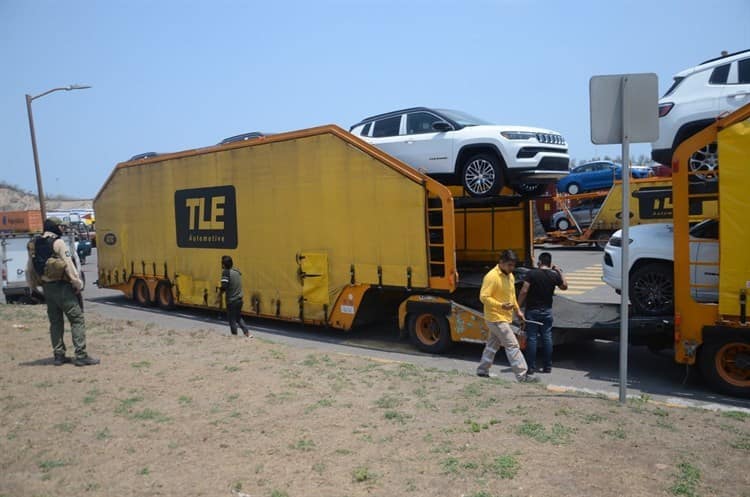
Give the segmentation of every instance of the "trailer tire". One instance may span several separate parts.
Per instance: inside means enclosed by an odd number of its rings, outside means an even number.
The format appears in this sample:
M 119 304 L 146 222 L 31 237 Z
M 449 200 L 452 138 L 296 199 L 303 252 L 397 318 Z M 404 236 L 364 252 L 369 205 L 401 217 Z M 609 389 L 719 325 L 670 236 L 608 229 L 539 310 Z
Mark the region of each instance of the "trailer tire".
M 750 335 L 741 333 L 725 330 L 721 333 L 727 336 L 714 337 L 704 343 L 700 350 L 699 357 L 699 366 L 705 381 L 715 389 L 728 395 L 750 397 Z
M 158 283 L 155 291 L 156 295 L 155 296 L 158 307 L 165 310 L 169 310 L 174 308 L 174 298 L 172 292 L 172 286 L 170 282 L 163 280 Z
M 452 343 L 449 323 L 445 316 L 435 314 L 428 311 L 421 311 L 409 315 L 408 322 L 408 328 L 411 341 L 420 351 L 431 353 L 442 353 L 449 349 Z
M 133 298 L 138 305 L 146 307 L 151 306 L 152 302 L 149 291 L 148 287 L 145 281 L 141 279 L 137 279 L 133 286 Z
M 636 313 L 640 315 L 651 316 L 658 316 L 672 314 L 674 309 L 674 278 L 672 265 L 665 262 L 652 262 L 643 265 L 634 270 L 630 276 L 629 290 L 630 294 L 630 301 Z

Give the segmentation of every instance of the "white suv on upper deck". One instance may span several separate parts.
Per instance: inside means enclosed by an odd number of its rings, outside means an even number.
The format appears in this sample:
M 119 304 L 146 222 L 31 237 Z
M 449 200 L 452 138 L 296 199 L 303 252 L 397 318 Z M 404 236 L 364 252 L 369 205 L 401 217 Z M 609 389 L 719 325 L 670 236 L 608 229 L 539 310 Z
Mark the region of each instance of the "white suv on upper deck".
M 569 158 L 566 141 L 560 133 L 546 129 L 522 126 L 494 125 L 459 111 L 416 107 L 368 117 L 350 128 L 351 132 L 404 162 L 446 184 L 463 185 L 470 195 L 481 197 L 495 195 L 506 185 L 525 195 L 535 195 L 544 189 L 546 183 L 555 183 L 569 172 Z
M 673 84 L 659 101 L 659 139 L 652 144 L 652 157 L 655 162 L 671 166 L 673 152 L 681 143 L 715 121 L 720 115 L 730 113 L 750 102 L 750 49 L 732 54 L 724 54 L 720 57 L 709 60 L 675 75 Z M 689 169 L 710 179 L 715 175 L 711 172 L 717 168 L 718 162 L 716 145 L 712 144 L 696 152 L 691 156 Z

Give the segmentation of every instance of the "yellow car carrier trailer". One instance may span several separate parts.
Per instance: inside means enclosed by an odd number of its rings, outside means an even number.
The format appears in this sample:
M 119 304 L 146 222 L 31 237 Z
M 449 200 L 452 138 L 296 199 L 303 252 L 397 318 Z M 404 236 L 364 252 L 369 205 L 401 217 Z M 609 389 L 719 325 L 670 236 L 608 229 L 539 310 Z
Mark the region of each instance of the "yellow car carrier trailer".
M 553 231 L 535 239 L 535 244 L 551 243 L 565 245 L 594 244 L 600 248 L 604 248 L 613 233 L 622 228 L 622 181 L 618 180 L 614 182 L 610 190 L 602 192 L 594 192 L 571 195 L 561 194 L 554 197 L 554 201 L 558 209 L 565 211 L 573 229 L 562 231 Z M 645 178 L 630 180 L 631 203 L 630 224 L 634 225 L 672 221 L 673 215 L 672 178 Z M 601 204 L 590 225 L 584 228 L 579 226 L 570 210 L 579 201 L 603 199 Z M 707 218 L 718 215 L 718 204 L 717 200 L 693 199 L 690 204 L 691 216 Z
M 456 341 L 485 341 L 486 328 L 476 312 L 453 300 L 461 294 L 457 264 L 467 263 L 483 273 L 497 261 L 500 250 L 513 248 L 526 263 L 532 258 L 532 229 L 530 203 L 511 196 L 486 199 L 454 197 L 460 195 L 336 126 L 325 126 L 261 138 L 118 163 L 93 202 L 101 241 L 98 248 L 98 286 L 120 290 L 143 306 L 154 305 L 167 309 L 177 306 L 223 309 L 219 288 L 221 255 L 230 255 L 243 275 L 245 315 L 299 322 L 347 330 L 374 317 L 396 317 L 420 349 L 438 353 Z M 464 289 L 476 299 L 477 288 Z
M 750 327 L 747 316 L 747 296 L 750 291 L 750 199 L 750 105 L 746 105 L 685 141 L 675 152 L 673 162 L 674 240 L 674 277 L 675 299 L 674 334 L 675 358 L 678 363 L 698 365 L 706 381 L 718 390 L 729 394 L 746 396 L 750 395 Z M 701 202 L 713 202 L 717 200 L 719 206 L 718 213 L 713 217 L 719 221 L 719 240 L 699 240 L 699 243 L 719 243 L 719 261 L 690 260 L 690 244 L 698 242 L 689 238 L 690 223 L 706 219 L 705 215 L 694 216 L 689 206 Z M 718 303 L 697 302 L 692 296 L 697 285 L 691 282 L 691 273 L 699 265 L 713 265 L 719 276 Z M 714 143 L 718 144 L 719 167 L 707 175 L 699 170 L 691 171 L 691 157 L 696 151 L 705 150 Z

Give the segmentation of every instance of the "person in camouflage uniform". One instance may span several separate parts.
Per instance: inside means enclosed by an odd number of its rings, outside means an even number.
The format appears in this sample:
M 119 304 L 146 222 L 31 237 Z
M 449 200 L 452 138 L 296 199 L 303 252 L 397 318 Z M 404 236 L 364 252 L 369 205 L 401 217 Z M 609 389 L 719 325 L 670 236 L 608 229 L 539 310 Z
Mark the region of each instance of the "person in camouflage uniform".
M 232 335 L 237 335 L 237 328 L 242 329 L 244 336 L 248 338 L 253 338 L 244 322 L 241 314 L 243 303 L 242 276 L 240 272 L 233 268 L 233 261 L 231 256 L 226 255 L 221 258 L 222 269 L 221 284 L 220 291 L 226 295 L 227 316 L 229 321 L 230 331 Z
M 71 257 L 70 249 L 62 238 L 61 228 L 64 224 L 61 219 L 53 217 L 45 220 L 42 240 L 37 243 L 33 241 L 29 244 L 29 258 L 26 271 L 27 282 L 32 289 L 42 286 L 50 325 L 50 334 L 54 357 L 54 364 L 58 366 L 72 361 L 66 355 L 66 348 L 63 337 L 64 331 L 64 315 L 68 318 L 71 328 L 72 341 L 75 349 L 75 358 L 72 362 L 77 366 L 86 366 L 99 364 L 100 360 L 90 356 L 86 349 L 85 320 L 78 296 L 82 290 L 83 284 Z M 50 275 L 45 269 L 44 274 L 38 274 L 33 261 L 35 252 L 46 243 L 51 247 L 49 259 L 56 258 L 61 268 L 60 274 Z

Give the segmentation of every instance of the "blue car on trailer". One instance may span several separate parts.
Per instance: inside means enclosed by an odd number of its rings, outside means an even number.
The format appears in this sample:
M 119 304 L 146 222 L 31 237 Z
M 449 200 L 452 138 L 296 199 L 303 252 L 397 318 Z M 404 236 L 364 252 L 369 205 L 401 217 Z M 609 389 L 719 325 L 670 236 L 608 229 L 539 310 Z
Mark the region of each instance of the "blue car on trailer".
M 557 182 L 557 191 L 571 194 L 576 194 L 588 191 L 601 190 L 611 188 L 615 180 L 622 179 L 622 166 L 612 161 L 597 161 L 580 165 L 571 169 L 569 174 Z M 645 178 L 654 176 L 653 170 L 647 166 L 631 166 L 631 174 L 633 178 Z

